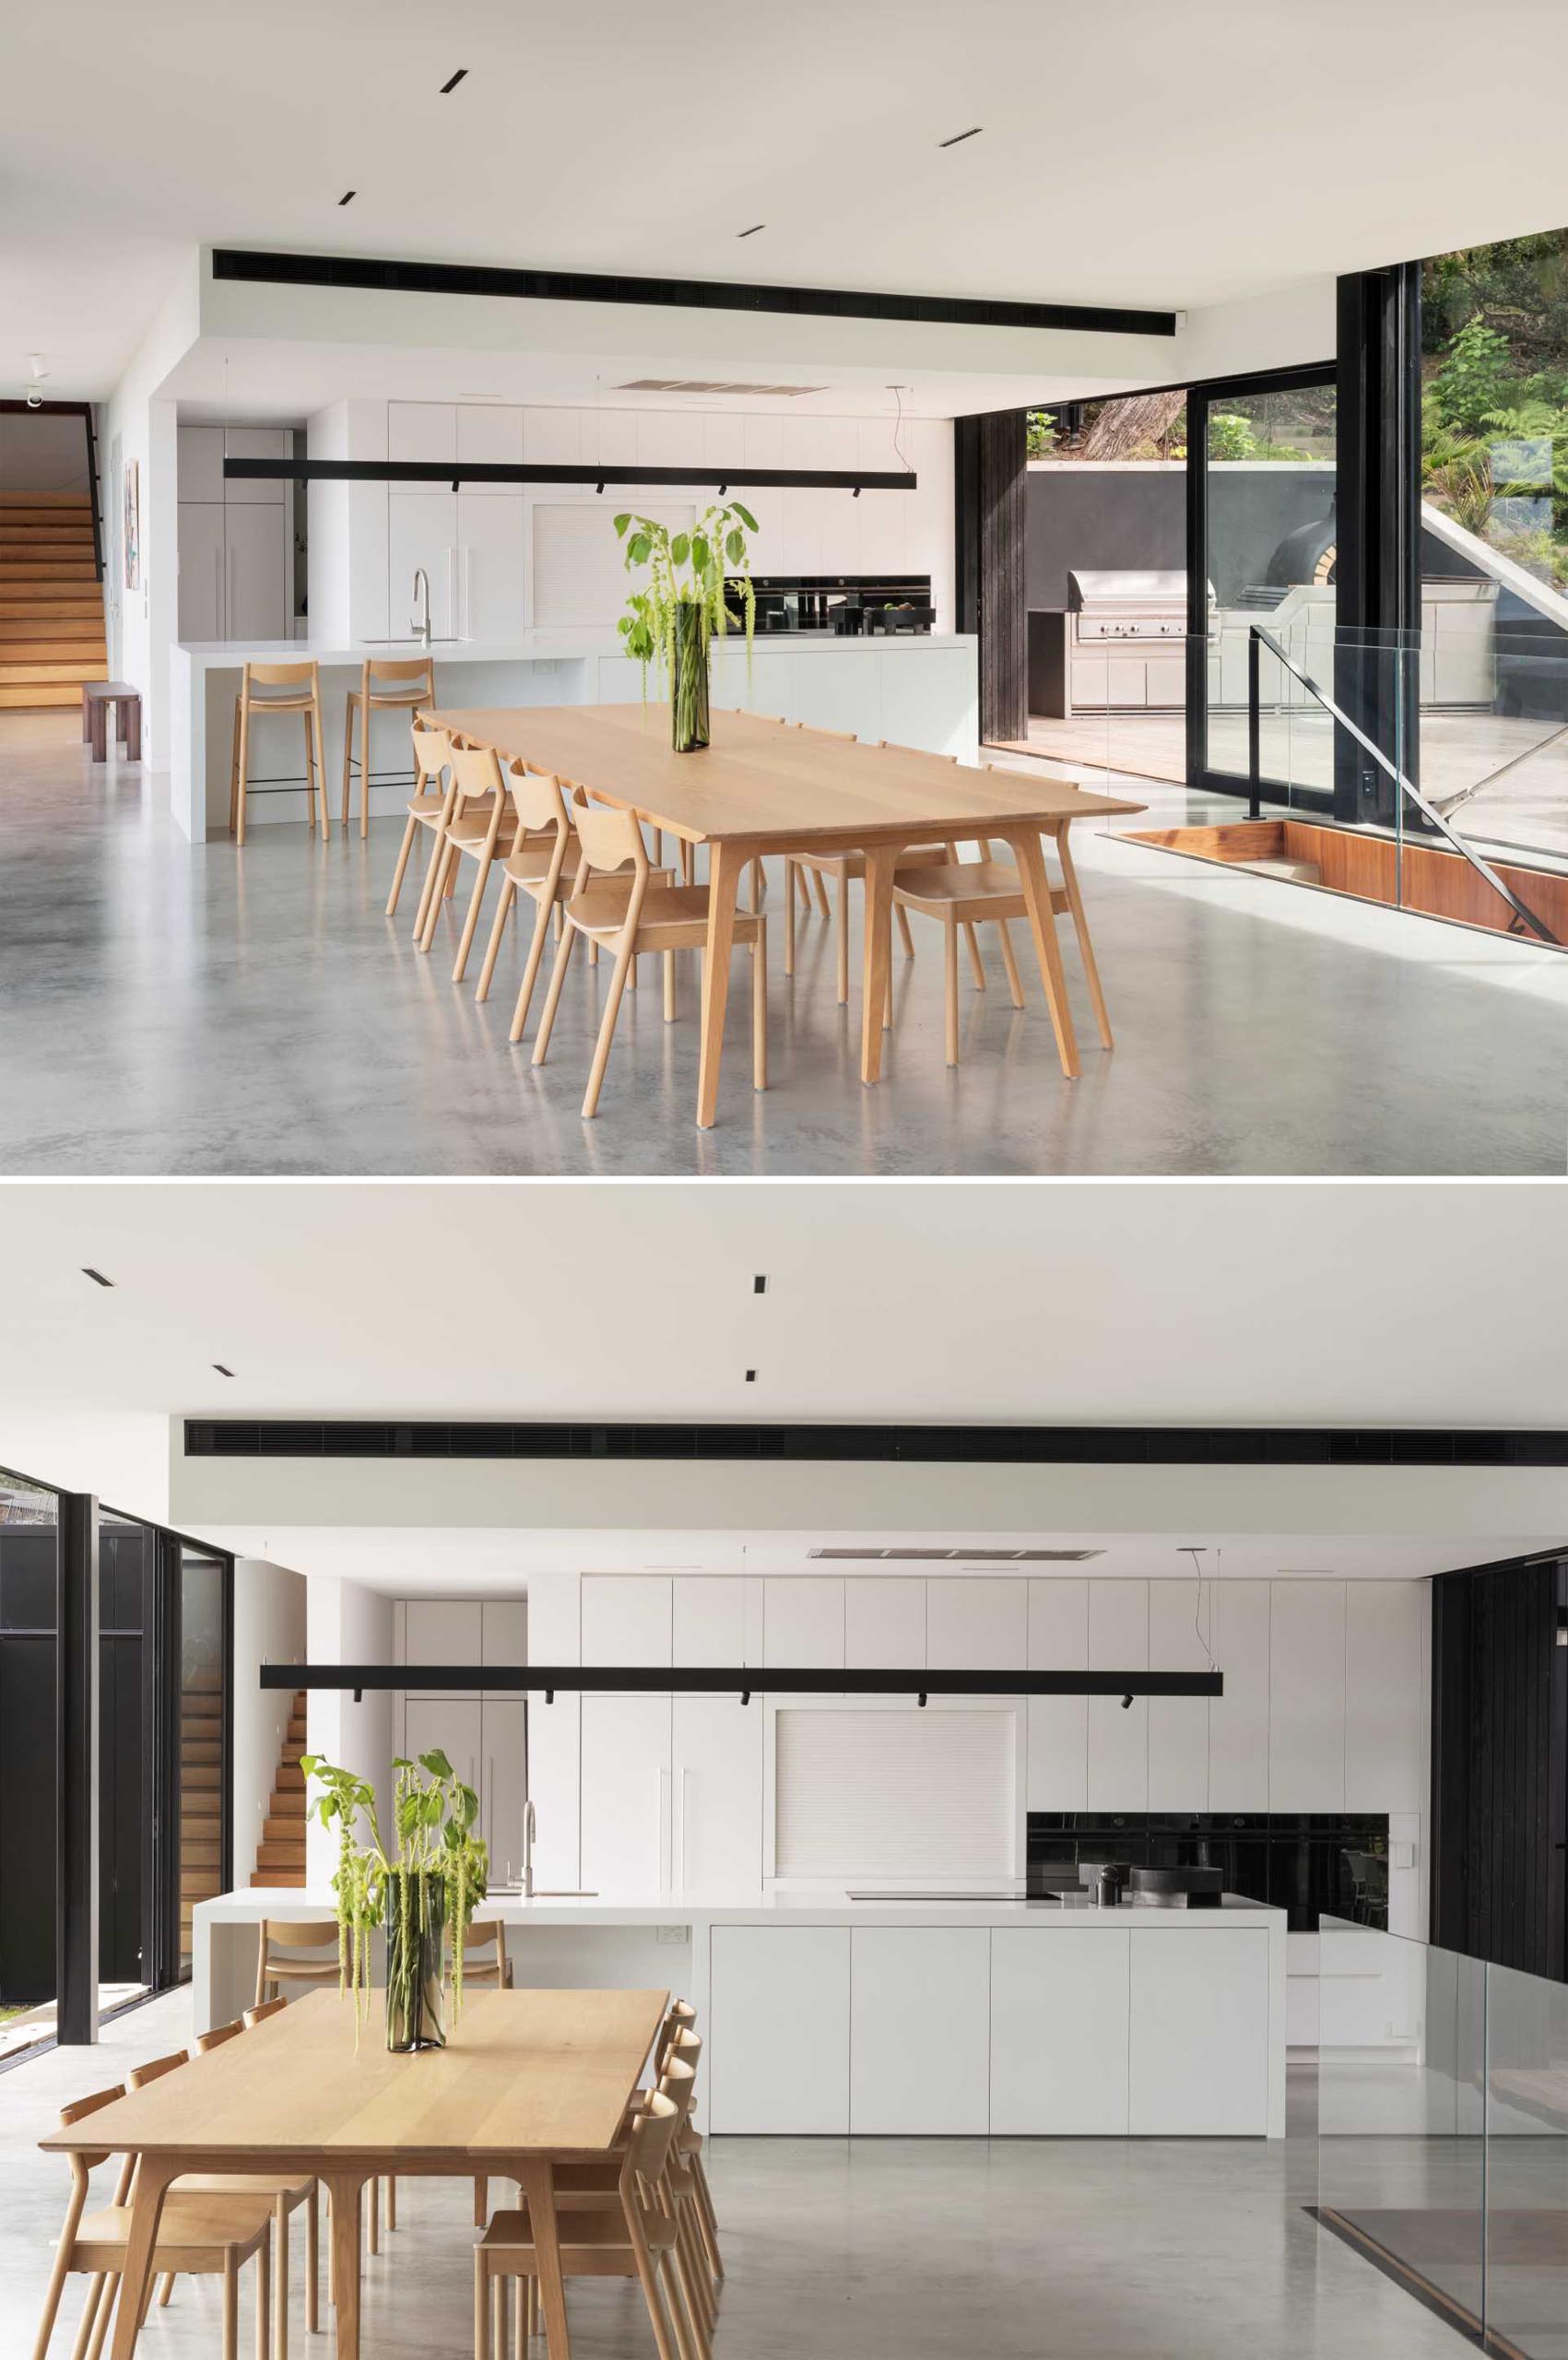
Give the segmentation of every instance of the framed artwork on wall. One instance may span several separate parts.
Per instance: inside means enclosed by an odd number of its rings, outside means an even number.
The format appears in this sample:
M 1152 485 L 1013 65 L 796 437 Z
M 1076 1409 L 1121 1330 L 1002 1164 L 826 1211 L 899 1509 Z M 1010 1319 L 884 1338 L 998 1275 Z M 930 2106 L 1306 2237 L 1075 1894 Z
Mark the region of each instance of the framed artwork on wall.
M 124 543 L 125 588 L 134 591 L 139 587 L 139 463 L 132 460 L 124 471 Z

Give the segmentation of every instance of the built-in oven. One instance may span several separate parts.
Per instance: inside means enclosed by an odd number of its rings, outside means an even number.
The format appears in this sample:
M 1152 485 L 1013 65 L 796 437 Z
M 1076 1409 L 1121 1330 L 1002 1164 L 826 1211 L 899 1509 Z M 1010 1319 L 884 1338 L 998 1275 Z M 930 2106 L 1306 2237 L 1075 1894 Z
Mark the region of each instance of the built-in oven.
M 752 576 L 756 634 L 831 632 L 840 635 L 879 635 L 890 632 L 929 632 L 935 625 L 930 575 Z M 725 603 L 737 624 L 744 620 L 743 576 L 726 577 Z
M 1291 1932 L 1315 1932 L 1322 1914 L 1386 1929 L 1388 1896 L 1388 1821 L 1385 1814 L 1102 1812 L 1031 1812 L 1028 1816 L 1028 1882 L 1032 1895 L 1071 1888 L 1079 1883 L 1080 1865 L 1110 1862 L 1174 1868 L 1198 1865 L 1220 1869 L 1225 1891 L 1285 1909 Z

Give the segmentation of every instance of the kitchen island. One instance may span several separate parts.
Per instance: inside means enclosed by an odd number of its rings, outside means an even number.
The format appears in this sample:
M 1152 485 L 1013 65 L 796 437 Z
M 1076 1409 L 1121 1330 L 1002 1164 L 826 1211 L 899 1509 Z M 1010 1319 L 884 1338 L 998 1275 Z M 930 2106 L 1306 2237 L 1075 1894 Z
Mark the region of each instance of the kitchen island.
M 717 2135 L 1284 2136 L 1286 1913 L 1227 1894 L 1217 1908 L 1073 1907 L 1023 1898 L 867 1899 L 795 1894 L 746 1904 L 685 1898 L 495 1894 L 480 1914 L 503 1919 L 514 1984 L 536 1988 L 669 1987 L 697 2006 L 705 2042 L 705 2125 Z M 330 1894 L 255 1887 L 197 1904 L 194 1918 L 195 2029 L 230 2020 L 253 1999 L 258 1924 L 265 1918 L 332 1919 Z
M 968 634 L 897 634 L 863 638 L 810 631 L 759 636 L 749 666 L 743 639 L 714 643 L 711 690 L 713 702 L 974 761 L 978 756 L 978 642 Z M 244 662 L 319 664 L 329 807 L 337 817 L 346 695 L 359 690 L 365 660 L 414 661 L 428 653 L 419 641 L 306 641 L 179 643 L 171 655 L 171 804 L 176 822 L 194 843 L 228 831 L 233 709 Z M 502 641 L 433 641 L 428 651 L 435 666 L 436 705 L 506 707 L 636 702 L 643 695 L 641 667 L 624 655 L 614 629 L 560 627 L 521 631 Z M 409 767 L 406 714 L 375 716 L 371 770 L 389 778 L 371 789 L 371 815 L 402 814 L 409 789 L 399 782 Z M 261 725 L 253 776 L 291 777 L 303 759 L 298 717 Z M 307 819 L 303 787 L 256 796 L 246 825 Z

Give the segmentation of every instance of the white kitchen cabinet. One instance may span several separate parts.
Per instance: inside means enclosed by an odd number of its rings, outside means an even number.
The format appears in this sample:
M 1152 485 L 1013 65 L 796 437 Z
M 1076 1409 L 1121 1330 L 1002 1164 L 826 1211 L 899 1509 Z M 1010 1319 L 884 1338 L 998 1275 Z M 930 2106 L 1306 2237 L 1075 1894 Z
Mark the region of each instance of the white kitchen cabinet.
M 582 1699 L 579 1695 L 558 1691 L 550 1703 L 539 1695 L 531 1700 L 527 1718 L 527 1795 L 536 1804 L 535 1878 L 537 1888 L 567 1892 L 578 1891 L 585 1882 L 581 1871 L 580 1819 Z
M 177 429 L 177 485 L 180 502 L 222 503 L 226 485 L 223 478 L 224 431 L 222 425 L 180 425 Z
M 1132 1944 L 1128 2128 L 1134 2136 L 1264 2136 L 1267 2130 L 1269 2068 L 1268 1931 L 1261 1928 L 1199 1929 L 1188 1923 L 1167 1933 L 1141 1931 Z
M 926 1659 L 930 1670 L 1004 1669 L 1027 1662 L 1028 1583 L 1014 1578 L 941 1576 L 927 1579 Z
M 289 637 L 292 612 L 290 515 L 279 503 L 241 503 L 230 498 L 224 508 L 225 624 L 223 638 L 249 644 Z
M 1147 1699 L 1136 1698 L 1125 1710 L 1118 1697 L 1097 1696 L 1088 1699 L 1087 1808 L 1092 1811 L 1145 1811 L 1149 1805 Z M 1149 1665 L 1149 1583 L 1104 1578 L 1089 1582 L 1089 1650 L 1091 1670 L 1145 1670 Z
M 525 627 L 526 575 L 525 508 L 521 493 L 499 497 L 500 487 L 463 488 L 456 500 L 458 616 L 456 629 L 461 639 L 483 640 L 513 638 Z
M 483 1741 L 480 1701 L 476 1697 L 433 1696 L 407 1696 L 405 1705 L 405 1754 L 417 1763 L 424 1753 L 438 1749 L 444 1752 L 457 1776 L 477 1790 L 482 1785 Z M 392 1831 L 383 1828 L 390 1842 Z
M 1088 1698 L 1066 1695 L 1031 1698 L 1028 1704 L 1028 1806 L 1036 1811 L 1082 1811 L 1087 1801 Z M 1084 1579 L 1032 1579 L 1028 1584 L 1028 1665 L 1031 1670 L 1082 1670 L 1088 1667 L 1089 1583 Z
M 847 1669 L 923 1669 L 925 1664 L 925 1584 L 919 1576 L 850 1576 L 844 1586 L 844 1663 Z
M 243 427 L 230 426 L 218 430 L 222 439 L 223 457 L 284 459 L 291 455 L 291 431 L 286 428 Z M 223 497 L 228 506 L 252 506 L 288 507 L 290 502 L 290 485 L 286 478 L 243 478 L 223 477 Z
M 524 1847 L 524 1817 L 527 1790 L 526 1703 L 522 1696 L 508 1698 L 485 1697 L 480 1706 L 480 1832 L 489 1847 L 492 1882 L 513 1881 L 521 1874 Z
M 856 1928 L 853 1930 L 851 1960 L 850 2130 L 860 2135 L 985 2135 L 988 2126 L 989 1931 L 983 1928 Z
M 592 1666 L 669 1666 L 672 1662 L 672 1588 L 667 1577 L 599 1575 L 584 1577 L 581 1593 L 582 1663 Z
M 387 458 L 395 462 L 454 462 L 457 454 L 457 408 L 454 404 L 395 401 L 387 404 Z M 438 482 L 407 484 L 396 487 L 393 498 L 450 498 L 450 492 Z
M 761 1579 L 754 1576 L 682 1576 L 672 1577 L 673 1664 L 701 1669 L 760 1663 L 763 1610 Z
M 1269 1809 L 1269 1691 L 1271 1585 L 1267 1580 L 1223 1579 L 1215 1581 L 1210 1595 L 1215 1662 L 1223 1678 L 1223 1693 L 1209 1703 L 1209 1810 L 1264 1812 Z
M 178 504 L 178 631 L 181 641 L 216 641 L 224 638 L 225 512 L 221 500 L 183 500 Z
M 851 1930 L 843 1927 L 714 1927 L 711 1938 L 711 2127 L 715 2134 L 845 2135 L 850 2129 L 850 2028 Z M 906 2070 L 916 2074 L 924 2064 L 924 2048 L 906 2059 Z
M 485 1600 L 481 1612 L 481 1664 L 521 1669 L 527 1661 L 527 1602 L 525 1599 Z
M 455 409 L 455 456 L 460 460 L 484 464 L 520 465 L 525 459 L 525 409 L 519 405 L 459 404 Z M 516 484 L 465 485 L 465 495 L 520 499 L 522 487 Z
M 412 594 L 415 571 L 422 568 L 429 579 L 431 635 L 442 640 L 457 636 L 457 502 L 455 495 L 429 487 L 394 485 L 388 495 L 388 631 L 401 632 L 417 610 Z
M 1345 1808 L 1350 1811 L 1418 1812 L 1426 1803 L 1427 1753 L 1422 1672 L 1431 1593 L 1425 1581 L 1352 1581 L 1346 1585 L 1345 1700 Z
M 1158 1697 L 1148 1700 L 1148 1776 L 1151 1808 L 1207 1812 L 1208 1800 L 1209 1699 L 1190 1697 Z M 1161 1670 L 1206 1671 L 1212 1668 L 1207 1640 L 1212 1586 L 1193 1581 L 1158 1580 L 1149 1584 L 1149 1663 Z
M 844 1579 L 837 1576 L 767 1577 L 764 1586 L 764 1664 L 798 1669 L 838 1669 L 844 1664 Z
M 672 1889 L 680 1894 L 744 1902 L 760 1895 L 762 1880 L 762 1746 L 766 1717 L 760 1700 L 743 1706 L 738 1696 L 678 1693 L 672 1700 L 670 1803 L 674 1822 L 667 1854 L 672 1863 Z
M 1128 2126 L 1127 2030 L 1130 1998 L 1130 1935 L 1125 1928 L 1096 1926 L 1067 1939 L 1046 1930 L 995 1929 L 991 1935 L 990 2034 L 990 2130 L 993 2136 L 1125 2136 Z
M 456 1599 L 409 1599 L 405 1606 L 405 1663 L 408 1671 L 407 1694 L 440 1693 L 420 1674 L 430 1667 L 472 1666 L 482 1660 L 483 1610 L 479 1601 Z
M 638 1897 L 666 1892 L 671 1882 L 670 1843 L 671 1698 L 666 1693 L 584 1693 L 581 1707 L 581 1875 L 585 1888 L 610 1896 Z
M 1343 1581 L 1277 1580 L 1272 1586 L 1270 1642 L 1268 1809 L 1272 1811 L 1335 1811 L 1345 1808 L 1346 1585 Z

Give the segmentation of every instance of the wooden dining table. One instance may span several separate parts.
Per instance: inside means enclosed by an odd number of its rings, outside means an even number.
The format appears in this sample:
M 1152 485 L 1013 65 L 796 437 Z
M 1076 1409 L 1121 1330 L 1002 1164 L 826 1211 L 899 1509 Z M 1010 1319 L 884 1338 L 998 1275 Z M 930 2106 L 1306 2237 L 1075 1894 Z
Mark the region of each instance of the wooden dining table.
M 529 1989 L 469 1993 L 442 2048 L 395 2056 L 385 2049 L 382 1993 L 371 1995 L 370 2020 L 356 2036 L 353 2000 L 332 1990 L 310 1993 L 235 2039 L 40 2142 L 47 2152 L 82 2150 L 139 2155 L 112 2360 L 131 2360 L 153 2262 L 159 2219 L 169 2185 L 185 2172 L 314 2176 L 330 2191 L 337 2360 L 360 2360 L 361 2197 L 366 2181 L 381 2176 L 490 2177 L 518 2182 L 527 2204 L 538 2255 L 540 2292 L 551 2360 L 569 2360 L 570 2348 L 554 2200 L 555 2161 L 602 2157 L 612 2148 L 670 1998 L 656 1989 Z
M 1144 805 L 1081 789 L 1069 780 L 961 765 L 936 754 L 865 743 L 741 712 L 714 712 L 709 748 L 697 752 L 673 752 L 667 703 L 442 710 L 420 714 L 422 722 L 508 761 L 522 761 L 690 844 L 709 846 L 709 907 L 703 966 L 697 1122 L 704 1129 L 714 1124 L 737 903 L 749 867 L 760 856 L 860 850 L 866 857 L 861 1079 L 867 1086 L 880 1080 L 884 1008 L 890 963 L 894 870 L 899 854 L 912 844 L 992 839 L 1006 843 L 1018 870 L 1062 1069 L 1071 1079 L 1080 1071 L 1042 847 L 1042 836 L 1062 837 L 1076 817 L 1133 815 Z

